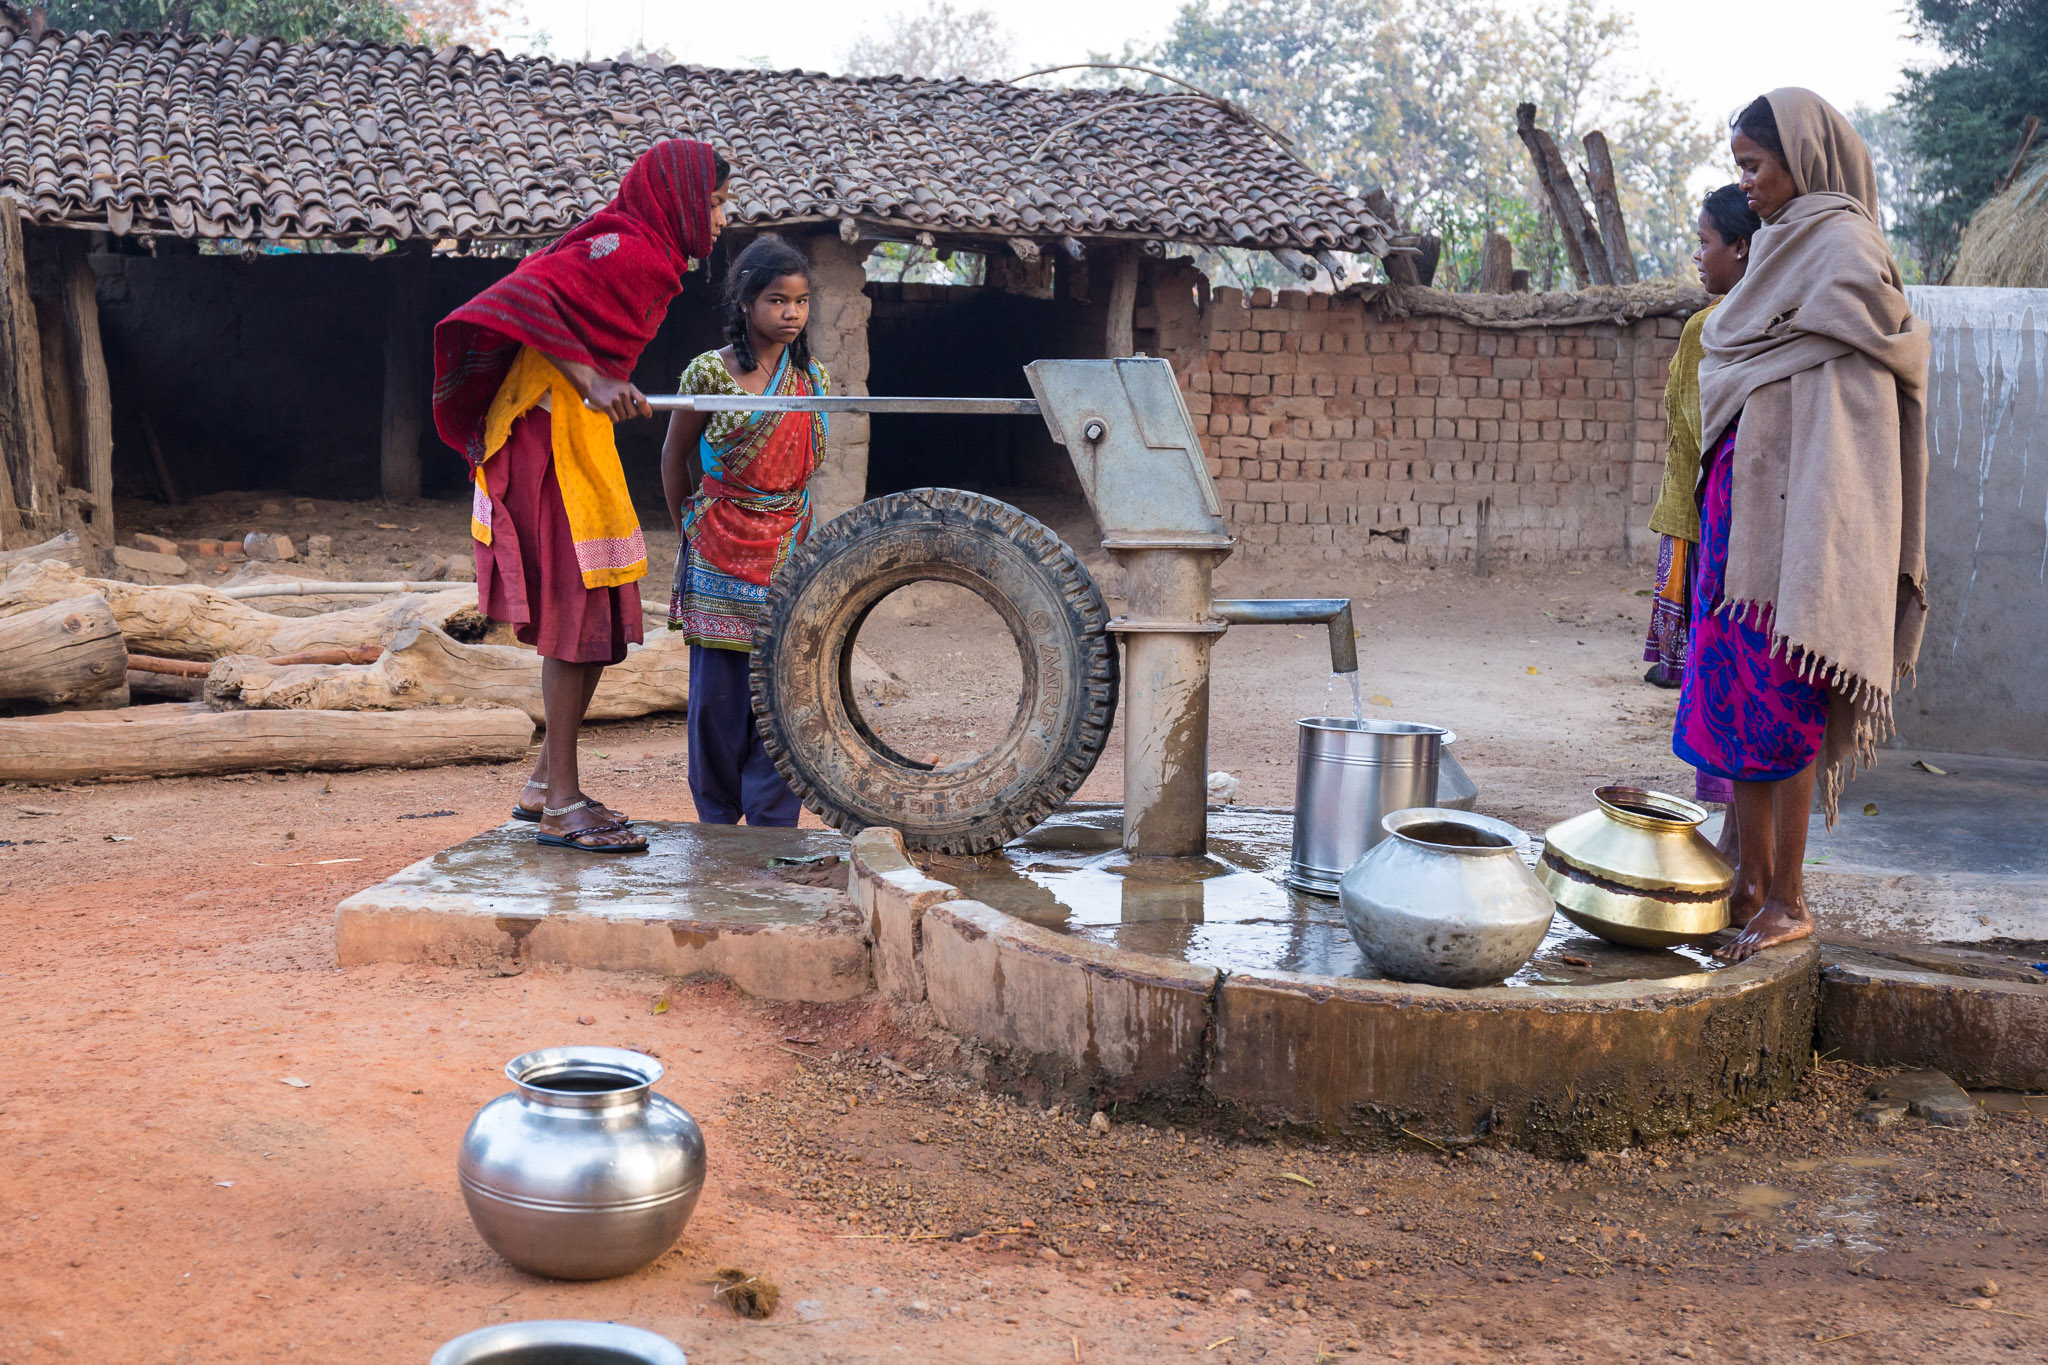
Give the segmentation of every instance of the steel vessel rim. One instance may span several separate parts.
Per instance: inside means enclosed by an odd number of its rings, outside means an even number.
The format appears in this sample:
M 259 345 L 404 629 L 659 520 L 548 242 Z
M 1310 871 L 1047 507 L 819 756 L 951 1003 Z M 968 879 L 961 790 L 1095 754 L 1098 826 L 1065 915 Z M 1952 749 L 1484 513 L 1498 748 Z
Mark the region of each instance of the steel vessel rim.
M 636 1198 L 599 1203 L 584 1199 L 550 1200 L 528 1195 L 514 1195 L 484 1183 L 465 1169 L 458 1169 L 459 1181 L 465 1190 L 506 1205 L 543 1213 L 587 1214 L 592 1215 L 644 1211 L 700 1194 L 704 1181 L 701 1175 L 696 1181 L 673 1190 Z
M 517 1056 L 506 1064 L 503 1072 L 526 1099 L 555 1108 L 600 1109 L 620 1107 L 645 1101 L 654 1085 L 665 1075 L 665 1067 L 652 1056 L 623 1048 L 582 1045 L 569 1045 L 537 1049 Z M 544 1085 L 544 1077 L 573 1069 L 613 1074 L 629 1080 L 630 1084 L 606 1091 L 559 1090 Z
M 1710 813 L 1700 804 L 1682 797 L 1649 789 L 1620 785 L 1607 785 L 1595 789 L 1593 794 L 1600 807 L 1616 820 L 1634 827 L 1658 831 L 1675 832 L 1698 827 Z M 1670 814 L 1653 816 L 1623 808 L 1619 803 L 1625 799 L 1669 810 Z
M 1405 737 L 1420 738 L 1436 736 L 1440 745 L 1447 745 L 1456 741 L 1456 733 L 1444 727 L 1421 723 L 1368 718 L 1363 720 L 1346 717 L 1304 717 L 1297 720 L 1297 726 L 1306 731 L 1360 734 L 1388 737 Z
M 586 1347 L 635 1354 L 647 1365 L 688 1365 L 687 1355 L 671 1341 L 646 1330 L 624 1324 L 561 1319 L 501 1323 L 470 1331 L 441 1345 L 431 1358 L 430 1365 L 489 1365 L 499 1354 L 513 1349 L 556 1346 Z
M 1527 834 L 1510 823 L 1488 816 L 1446 807 L 1414 807 L 1391 812 L 1381 818 L 1380 825 L 1385 833 L 1411 846 L 1464 857 L 1518 857 L 1529 841 Z M 1443 822 L 1506 839 L 1508 843 L 1498 846 L 1476 847 L 1442 844 L 1419 838 L 1405 832 L 1404 826 Z

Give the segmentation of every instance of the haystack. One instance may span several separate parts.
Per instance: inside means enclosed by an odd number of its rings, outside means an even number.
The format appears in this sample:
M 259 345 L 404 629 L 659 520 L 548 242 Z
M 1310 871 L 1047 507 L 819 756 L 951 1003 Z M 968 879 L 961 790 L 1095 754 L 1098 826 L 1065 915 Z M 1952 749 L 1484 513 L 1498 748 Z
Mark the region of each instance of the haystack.
M 2037 154 L 2005 190 L 1977 209 L 1960 240 L 1956 261 L 1946 283 L 1958 286 L 2048 288 L 2048 150 Z

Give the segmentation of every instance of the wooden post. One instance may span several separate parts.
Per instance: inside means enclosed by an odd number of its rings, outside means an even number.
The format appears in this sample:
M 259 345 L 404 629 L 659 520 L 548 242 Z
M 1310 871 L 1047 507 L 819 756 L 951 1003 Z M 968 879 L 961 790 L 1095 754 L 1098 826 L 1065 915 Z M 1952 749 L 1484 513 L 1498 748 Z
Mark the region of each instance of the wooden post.
M 419 444 L 431 381 L 431 364 L 425 320 L 425 296 L 431 247 L 424 241 L 407 241 L 400 246 L 391 265 L 385 267 L 391 274 L 385 350 L 385 375 L 381 437 L 381 492 L 386 499 L 418 498 L 422 484 Z
M 1578 288 L 1593 284 L 1610 285 L 1614 283 L 1603 245 L 1552 136 L 1535 126 L 1536 106 L 1525 102 L 1517 107 L 1517 132 L 1530 152 L 1539 180 L 1563 230 L 1562 234 Z
M 1131 356 L 1135 349 L 1135 318 L 1140 262 L 1139 251 L 1129 243 L 1113 248 L 1111 278 L 1108 292 L 1105 331 L 1105 358 L 1119 358 Z
M 41 337 L 28 279 L 24 241 L 17 205 L 12 199 L 0 195 L 0 461 L 9 489 L 0 511 L 0 547 L 38 542 L 63 529 L 60 496 L 62 477 L 45 407 Z
M 1483 241 L 1480 255 L 1477 288 L 1480 293 L 1496 294 L 1509 292 L 1514 271 L 1513 260 L 1513 247 L 1511 241 L 1500 233 L 1489 231 Z
M 1404 286 L 1419 286 L 1421 281 L 1416 265 L 1418 252 L 1412 249 L 1415 239 L 1411 236 L 1396 231 L 1394 244 L 1396 249 L 1382 260 L 1382 266 L 1392 284 Z M 1392 229 L 1398 229 L 1398 210 L 1382 186 L 1374 186 L 1363 198 L 1369 210 Z
M 1599 230 L 1616 284 L 1636 283 L 1638 279 L 1623 215 L 1619 202 L 1613 163 L 1604 133 L 1597 130 L 1584 135 L 1583 142 L 1587 155 L 1587 181 L 1599 220 Z
M 72 372 L 75 380 L 80 465 L 77 484 L 92 500 L 86 530 L 88 542 L 105 547 L 116 543 L 113 496 L 113 430 L 110 383 L 101 339 L 95 279 L 89 260 L 89 243 L 83 234 L 66 234 L 63 257 L 66 323 Z

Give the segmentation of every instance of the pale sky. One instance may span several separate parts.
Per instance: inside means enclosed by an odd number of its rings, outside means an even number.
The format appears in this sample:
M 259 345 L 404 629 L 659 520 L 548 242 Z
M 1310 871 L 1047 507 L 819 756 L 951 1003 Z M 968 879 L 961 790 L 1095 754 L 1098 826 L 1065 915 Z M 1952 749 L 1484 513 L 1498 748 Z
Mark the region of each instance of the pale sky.
M 1665 87 L 1710 117 L 1724 116 L 1756 94 L 1781 85 L 1808 85 L 1845 110 L 1858 102 L 1883 103 L 1898 86 L 1902 67 L 1926 56 L 1908 39 L 1904 0 L 1705 0 L 1685 5 L 1666 0 L 1608 0 L 1609 7 L 1633 17 L 1639 38 L 1635 61 Z M 645 3 L 641 0 L 525 0 L 529 24 L 548 33 L 557 56 L 581 57 L 587 43 L 594 56 L 612 56 L 643 33 L 651 46 L 666 46 L 684 61 L 721 66 L 768 65 L 834 71 L 864 23 L 898 11 L 922 11 L 922 0 L 882 0 L 858 7 L 839 0 L 769 0 L 762 4 Z M 991 9 L 1008 27 L 1024 69 L 1086 59 L 1089 50 L 1119 52 L 1127 41 L 1156 42 L 1180 7 L 1179 0 L 954 0 L 956 10 Z M 1541 7 L 1536 0 L 1501 0 L 1505 7 L 1528 12 Z

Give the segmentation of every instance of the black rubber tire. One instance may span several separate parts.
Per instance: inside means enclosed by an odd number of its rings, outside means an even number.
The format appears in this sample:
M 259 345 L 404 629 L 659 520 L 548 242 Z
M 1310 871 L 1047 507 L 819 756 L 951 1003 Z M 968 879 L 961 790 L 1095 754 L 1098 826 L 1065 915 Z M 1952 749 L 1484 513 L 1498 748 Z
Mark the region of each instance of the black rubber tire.
M 1071 549 L 1050 529 L 1010 504 L 962 490 L 927 488 L 898 493 L 863 504 L 822 527 L 790 557 L 773 581 L 754 640 L 751 679 L 753 707 L 767 752 L 807 807 L 848 834 L 876 825 L 898 828 L 912 847 L 954 854 L 986 853 L 1034 827 L 1072 796 L 1093 769 L 1113 725 L 1118 687 L 1118 657 L 1102 593 Z M 980 758 L 938 769 L 895 752 L 872 731 L 853 703 L 852 646 L 874 606 L 896 589 L 919 580 L 953 583 L 976 592 L 1002 616 L 1017 643 L 1024 670 L 1020 710 L 1006 733 Z

